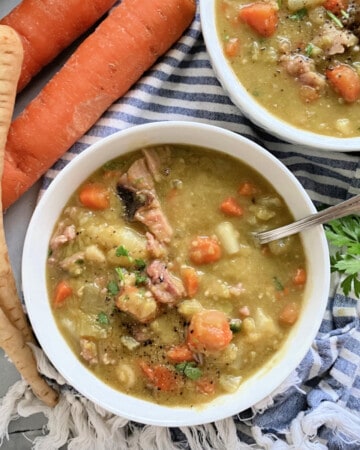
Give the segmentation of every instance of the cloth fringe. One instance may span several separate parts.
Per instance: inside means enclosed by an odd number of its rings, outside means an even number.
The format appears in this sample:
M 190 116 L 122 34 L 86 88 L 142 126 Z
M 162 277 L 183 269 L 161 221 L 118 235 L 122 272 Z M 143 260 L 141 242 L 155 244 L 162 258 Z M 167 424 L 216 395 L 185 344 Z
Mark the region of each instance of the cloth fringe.
M 301 382 L 301 380 L 298 375 L 296 371 L 293 371 L 281 384 L 278 388 L 277 388 L 268 396 L 256 404 L 251 408 L 254 414 L 261 413 L 265 410 L 271 406 L 273 406 L 275 402 L 274 398 L 280 399 L 282 394 L 286 393 L 289 389 L 293 387 L 299 389 L 298 386 Z
M 322 402 L 317 409 L 307 414 L 301 412 L 292 422 L 284 441 L 271 433 L 263 433 L 260 427 L 252 426 L 251 431 L 255 444 L 244 443 L 239 439 L 234 419 L 230 418 L 207 425 L 179 428 L 184 436 L 184 442 L 173 442 L 170 428 L 138 425 L 131 423 L 126 419 L 113 415 L 79 395 L 67 390 L 61 394 L 59 403 L 53 408 L 48 407 L 34 396 L 24 380 L 20 380 L 11 387 L 0 404 L 0 447 L 5 439 L 9 440 L 8 427 L 10 422 L 20 417 L 27 417 L 42 412 L 48 421 L 43 436 L 36 437 L 32 445 L 33 450 L 56 450 L 67 444 L 69 450 L 180 450 L 185 442 L 187 447 L 192 450 L 212 450 L 216 449 L 241 450 L 252 450 L 256 449 L 271 450 L 325 450 L 329 448 L 317 438 L 319 427 L 326 426 L 345 444 L 360 445 L 360 418 L 346 409 L 337 404 L 327 401 Z

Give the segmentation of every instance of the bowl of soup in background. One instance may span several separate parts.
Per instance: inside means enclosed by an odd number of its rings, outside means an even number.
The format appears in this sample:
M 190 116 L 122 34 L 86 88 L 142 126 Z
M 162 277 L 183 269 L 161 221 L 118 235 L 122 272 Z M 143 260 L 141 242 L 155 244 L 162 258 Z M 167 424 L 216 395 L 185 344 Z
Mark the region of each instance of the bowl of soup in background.
M 254 2 L 243 0 L 236 2 L 224 0 L 200 0 L 200 15 L 203 35 L 213 68 L 221 84 L 233 102 L 251 121 L 271 134 L 289 142 L 328 151 L 358 151 L 360 147 L 360 91 L 358 37 L 352 33 L 351 25 L 340 24 L 344 19 L 340 12 L 335 14 L 325 9 L 320 2 L 289 0 L 278 7 L 278 3 Z M 256 7 L 273 9 L 278 17 L 277 23 L 269 19 L 270 24 L 263 28 L 256 23 L 249 8 L 253 3 Z M 336 49 L 331 40 L 336 34 L 342 42 L 346 32 L 350 48 L 341 45 Z M 343 93 L 331 86 L 330 77 L 336 82 L 347 77 L 342 87 Z M 277 24 L 271 29 L 271 23 Z
M 149 366 L 141 367 L 148 377 L 148 384 L 153 399 L 129 392 L 122 392 L 106 378 L 102 378 L 92 371 L 91 347 L 93 339 L 88 339 L 85 331 L 85 346 L 81 348 L 81 358 L 78 347 L 72 348 L 62 329 L 71 318 L 66 317 L 61 325 L 53 307 L 53 291 L 51 277 L 54 269 L 49 268 L 49 258 L 56 258 L 57 246 L 49 253 L 49 248 L 54 232 L 59 226 L 59 218 L 66 221 L 76 213 L 78 207 L 71 203 L 85 182 L 102 168 L 106 167 L 106 178 L 121 177 L 121 166 L 111 165 L 115 161 L 133 161 L 135 150 L 152 147 L 178 146 L 184 151 L 182 163 L 186 164 L 186 151 L 191 148 L 205 153 L 199 157 L 203 167 L 211 173 L 217 165 L 212 159 L 218 155 L 244 164 L 256 173 L 272 191 L 263 198 L 270 199 L 271 209 L 277 210 L 279 198 L 293 217 L 297 219 L 314 212 L 315 208 L 302 186 L 286 167 L 268 152 L 253 142 L 232 132 L 205 124 L 186 122 L 161 122 L 137 126 L 114 134 L 96 143 L 72 160 L 55 178 L 38 203 L 29 225 L 25 240 L 22 265 L 22 277 L 24 297 L 31 324 L 42 348 L 55 367 L 73 387 L 86 397 L 113 413 L 141 423 L 163 426 L 187 426 L 210 422 L 228 417 L 250 407 L 271 394 L 298 365 L 308 350 L 319 328 L 327 303 L 330 274 L 328 248 L 322 227 L 317 226 L 296 237 L 301 243 L 307 276 L 306 282 L 302 280 L 298 288 L 303 291 L 299 316 L 295 322 L 282 328 L 287 331 L 285 341 L 258 367 L 230 393 L 224 392 L 214 398 L 209 394 L 199 393 L 193 385 L 194 404 L 178 406 L 171 385 L 165 401 L 160 404 L 156 392 L 157 377 Z M 234 302 L 241 301 L 244 287 L 251 292 L 252 286 L 242 286 L 240 272 L 239 283 L 231 287 L 226 294 L 204 294 L 207 286 L 202 287 L 207 309 L 214 310 L 218 299 L 225 313 L 231 309 Z M 97 227 L 102 238 L 109 234 L 89 211 L 77 222 L 91 226 L 87 230 L 77 229 L 71 238 L 65 238 L 70 229 L 63 226 L 59 246 L 83 233 L 93 238 Z M 292 286 L 284 287 L 275 272 L 268 280 L 272 303 L 276 309 L 286 300 L 286 292 L 295 291 Z M 100 253 L 92 248 L 87 256 L 82 255 L 75 260 L 68 261 L 74 269 L 73 290 L 83 295 L 83 287 L 77 285 L 76 274 L 81 278 L 81 267 L 89 261 L 96 261 Z M 212 261 L 203 262 L 194 257 L 190 262 L 204 278 L 210 284 L 217 269 Z M 221 270 L 225 270 L 234 262 L 245 274 L 249 255 L 246 250 L 241 256 L 227 254 Z M 121 274 L 128 274 L 129 264 L 139 264 L 139 254 L 130 259 L 126 247 L 132 243 L 118 246 L 116 252 L 126 270 Z M 193 368 L 203 370 L 198 343 L 193 340 L 190 347 L 198 356 L 188 364 L 189 373 L 195 379 L 199 376 Z M 186 204 L 177 217 L 176 221 L 181 221 L 181 215 L 189 221 L 184 226 L 183 233 L 177 232 L 174 236 L 186 234 L 192 213 L 196 218 L 196 211 Z M 129 354 L 132 350 L 135 337 L 144 346 L 140 328 L 139 334 L 133 334 L 131 341 L 123 342 L 122 350 Z M 129 298 L 122 297 L 117 304 L 122 310 L 121 317 L 134 313 L 126 302 Z M 108 323 L 103 312 L 96 310 L 97 317 L 95 326 L 97 330 Z M 170 182 L 173 188 L 186 191 L 186 183 L 177 177 Z M 257 222 L 265 223 L 270 216 L 260 208 Z M 224 215 L 225 222 L 240 223 L 241 218 Z M 257 337 L 251 334 L 254 321 L 248 320 L 246 328 L 251 339 Z M 259 268 L 254 286 L 265 282 Z M 216 235 L 219 230 L 206 230 L 206 220 L 202 220 L 205 234 Z M 107 283 L 106 288 L 108 296 L 118 294 Z M 201 321 L 206 322 L 207 318 L 200 315 L 197 324 L 189 324 L 194 330 Z M 176 199 L 171 191 L 162 194 L 161 198 Z M 246 321 L 249 311 L 242 309 L 242 326 Z M 181 230 L 181 224 L 170 221 L 175 230 Z M 267 328 L 266 317 L 261 313 L 260 322 Z M 206 200 L 206 191 L 199 201 L 199 209 Z M 93 308 L 91 298 L 86 300 L 86 308 Z M 65 274 L 71 273 L 65 263 L 62 267 Z M 251 310 L 253 306 L 248 297 L 245 303 Z M 246 353 L 246 346 L 241 358 L 254 357 Z M 258 202 L 253 199 L 244 201 L 251 205 Z M 140 325 L 146 324 L 147 320 L 140 316 Z M 226 330 L 225 335 L 220 333 L 219 340 L 227 339 Z M 119 378 L 126 383 L 126 371 Z M 198 182 L 206 185 L 206 175 Z M 222 213 L 216 205 L 215 217 Z M 226 229 L 221 232 L 226 242 L 227 236 Z M 106 354 L 107 364 L 112 364 L 111 358 Z M 196 171 L 196 165 L 192 159 L 192 171 Z M 269 250 L 264 248 L 262 253 L 267 257 Z M 194 297 L 190 296 L 188 300 L 193 305 Z M 215 343 L 215 350 L 220 350 L 219 343 Z M 172 270 L 177 265 L 171 264 L 167 266 Z M 224 174 L 220 174 L 218 180 L 225 179 Z M 167 211 L 172 218 L 172 207 Z M 180 364 L 180 370 L 184 371 L 185 366 Z M 130 179 L 127 171 L 126 185 Z M 114 226 L 111 233 L 117 234 Z M 114 271 L 120 271 L 115 264 Z M 63 306 L 60 298 L 59 309 Z M 95 176 L 94 184 L 99 183 Z M 164 175 L 171 175 L 171 170 Z M 202 394 L 202 401 L 197 404 Z M 77 296 L 73 303 L 79 301 Z M 117 206 L 111 206 L 115 211 Z

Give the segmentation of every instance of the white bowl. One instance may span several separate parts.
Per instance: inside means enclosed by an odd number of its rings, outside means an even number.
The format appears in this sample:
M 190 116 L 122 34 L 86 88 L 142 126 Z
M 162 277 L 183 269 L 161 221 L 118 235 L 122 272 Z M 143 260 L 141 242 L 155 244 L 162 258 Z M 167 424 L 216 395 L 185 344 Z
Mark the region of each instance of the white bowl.
M 224 54 L 217 28 L 215 8 L 216 0 L 200 0 L 200 15 L 202 32 L 209 57 L 214 71 L 220 83 L 229 96 L 231 100 L 243 113 L 248 118 L 254 123 L 272 135 L 291 143 L 299 144 L 303 146 L 324 150 L 333 151 L 360 151 L 360 137 L 348 138 L 339 138 L 322 135 L 303 130 L 291 125 L 280 119 L 270 113 L 254 99 L 243 86 L 234 72 Z
M 315 212 L 315 208 L 302 186 L 288 169 L 267 151 L 251 141 L 230 131 L 204 124 L 187 122 L 159 122 L 134 127 L 114 134 L 98 142 L 73 159 L 57 176 L 44 194 L 34 212 L 25 239 L 22 267 L 22 277 L 24 296 L 30 320 L 40 344 L 52 363 L 68 382 L 85 396 L 106 409 L 120 416 L 143 423 L 164 426 L 188 426 L 220 420 L 246 409 L 269 395 L 299 364 L 307 352 L 319 328 L 327 302 L 330 276 L 328 248 L 322 226 L 317 226 L 303 234 L 303 243 L 308 264 L 308 279 L 302 315 L 293 327 L 286 344 L 261 371 L 244 383 L 236 393 L 222 396 L 200 408 L 177 408 L 160 406 L 125 395 L 106 385 L 92 374 L 77 358 L 69 348 L 57 327 L 50 308 L 46 286 L 46 265 L 49 241 L 55 224 L 70 195 L 89 175 L 106 162 L 129 151 L 152 144 L 178 143 L 202 146 L 232 155 L 242 160 L 256 169 L 275 186 L 296 218 Z

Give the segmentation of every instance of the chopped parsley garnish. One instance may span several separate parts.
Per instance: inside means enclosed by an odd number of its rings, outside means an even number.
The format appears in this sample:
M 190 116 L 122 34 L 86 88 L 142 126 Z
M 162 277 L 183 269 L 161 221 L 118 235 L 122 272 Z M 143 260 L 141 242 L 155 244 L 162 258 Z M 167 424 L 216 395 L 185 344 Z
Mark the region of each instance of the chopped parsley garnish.
M 135 283 L 137 286 L 145 284 L 147 282 L 148 278 L 144 273 L 140 272 L 135 272 Z
M 119 288 L 117 282 L 113 280 L 112 280 L 108 283 L 107 288 L 108 292 L 112 295 L 117 295 L 119 292 Z
M 347 11 L 343 10 L 341 10 L 341 14 L 345 19 L 349 19 L 349 15 Z
M 331 221 L 324 225 L 326 236 L 330 244 L 339 249 L 335 254 L 330 256 L 331 272 L 337 272 L 343 276 L 341 286 L 345 295 L 347 295 L 353 290 L 357 298 L 360 299 L 360 216 L 356 215 L 349 215 L 349 216 Z
M 97 317 L 97 321 L 102 325 L 108 325 L 110 323 L 107 314 L 103 312 L 100 312 Z
M 284 287 L 280 280 L 276 277 L 273 277 L 273 281 L 276 289 L 278 291 L 283 291 L 284 289 Z
M 288 17 L 292 20 L 302 20 L 307 14 L 307 9 L 305 8 L 301 8 L 293 14 Z
M 326 12 L 329 17 L 339 28 L 343 28 L 344 26 L 338 17 L 335 16 L 331 11 L 327 10 L 326 11 Z
M 126 269 L 120 267 L 116 267 L 115 270 L 117 274 L 120 281 L 125 281 L 125 273 L 127 272 Z
M 176 364 L 175 368 L 178 372 L 183 374 L 188 378 L 192 380 L 196 380 L 200 378 L 202 375 L 202 371 L 196 365 L 196 363 L 192 362 L 181 362 L 183 363 Z
M 135 259 L 134 263 L 136 268 L 139 270 L 144 270 L 146 266 L 146 262 L 142 259 Z
M 312 54 L 314 49 L 314 45 L 311 43 L 310 43 L 306 46 L 305 50 L 306 56 L 311 57 Z
M 123 246 L 122 245 L 118 247 L 117 247 L 115 252 L 116 256 L 121 257 L 119 256 L 124 256 L 129 257 L 129 253 L 127 249 Z

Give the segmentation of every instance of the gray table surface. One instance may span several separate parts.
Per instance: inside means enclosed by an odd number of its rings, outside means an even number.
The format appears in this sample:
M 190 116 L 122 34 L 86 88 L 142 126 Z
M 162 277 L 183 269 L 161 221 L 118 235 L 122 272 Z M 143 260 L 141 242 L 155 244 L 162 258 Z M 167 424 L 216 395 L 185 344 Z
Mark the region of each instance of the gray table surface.
M 23 244 L 28 224 L 35 206 L 40 184 L 39 182 L 5 212 L 4 219 L 5 232 L 9 250 L 9 254 L 18 288 L 21 289 L 21 263 Z M 10 423 L 9 431 L 9 442 L 5 439 L 0 449 L 8 450 L 12 449 L 19 450 L 26 450 L 32 447 L 32 440 L 37 436 L 44 433 L 43 429 L 45 422 L 44 417 L 40 414 L 27 418 L 20 418 Z M 24 107 L 37 93 L 40 89 L 58 68 L 66 57 L 65 54 L 33 80 L 30 86 L 23 91 L 17 98 L 15 108 L 14 115 L 17 115 Z M 20 377 L 13 365 L 6 358 L 3 351 L 0 348 L 0 399 L 4 396 L 10 386 L 12 386 Z M 5 16 L 8 12 L 20 2 L 20 0 L 0 0 L 0 18 Z

